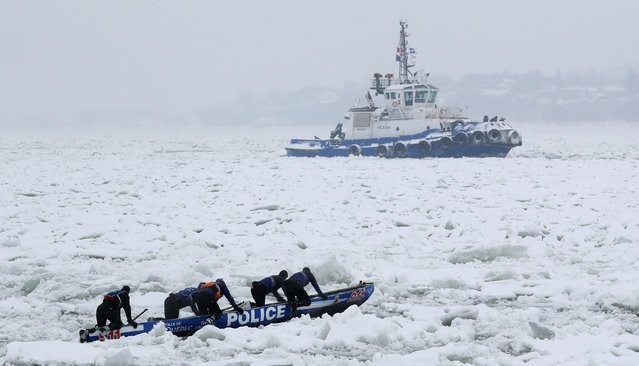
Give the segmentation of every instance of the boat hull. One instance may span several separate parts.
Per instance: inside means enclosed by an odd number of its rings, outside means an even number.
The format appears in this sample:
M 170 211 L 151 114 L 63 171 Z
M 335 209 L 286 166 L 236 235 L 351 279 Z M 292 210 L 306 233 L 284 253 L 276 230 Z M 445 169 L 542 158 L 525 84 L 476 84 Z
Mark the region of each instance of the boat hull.
M 126 325 L 119 329 L 109 331 L 105 334 L 100 334 L 96 329 L 80 329 L 80 342 L 84 343 L 133 336 L 150 332 L 154 327 L 161 323 L 171 332 L 177 336 L 189 336 L 207 325 L 213 325 L 218 328 L 236 328 L 244 326 L 255 327 L 287 321 L 302 315 L 308 315 L 312 317 L 318 317 L 325 314 L 332 315 L 342 312 L 352 305 L 361 306 L 374 292 L 374 283 L 362 283 L 357 286 L 325 293 L 327 301 L 316 295 L 311 297 L 311 305 L 298 308 L 295 313 L 288 303 L 277 303 L 249 309 L 240 314 L 235 311 L 225 311 L 220 318 L 214 321 L 210 316 L 196 316 L 167 320 L 140 322 L 136 328 Z
M 506 157 L 513 147 L 506 145 L 489 144 L 473 146 L 456 146 L 446 149 L 434 146 L 431 151 L 427 153 L 420 150 L 417 144 L 407 144 L 407 149 L 405 154 L 401 156 L 394 154 L 390 151 L 387 155 L 380 156 L 378 152 L 378 144 L 369 146 L 359 146 L 361 151 L 357 154 L 353 154 L 349 149 L 350 145 L 332 146 L 328 146 L 324 148 L 311 148 L 290 146 L 285 148 L 288 156 L 293 157 L 346 157 L 352 155 L 359 155 L 369 157 L 400 158 L 420 158 L 437 157 L 441 158 L 462 157 Z
M 518 132 L 503 123 L 498 124 L 475 122 L 463 122 L 447 130 L 437 129 L 427 129 L 418 133 L 394 137 L 390 136 L 370 138 L 347 139 L 291 139 L 289 145 L 284 147 L 289 157 L 344 157 L 352 155 L 359 156 L 374 156 L 387 158 L 468 157 L 505 157 L 513 147 L 522 146 L 522 139 Z

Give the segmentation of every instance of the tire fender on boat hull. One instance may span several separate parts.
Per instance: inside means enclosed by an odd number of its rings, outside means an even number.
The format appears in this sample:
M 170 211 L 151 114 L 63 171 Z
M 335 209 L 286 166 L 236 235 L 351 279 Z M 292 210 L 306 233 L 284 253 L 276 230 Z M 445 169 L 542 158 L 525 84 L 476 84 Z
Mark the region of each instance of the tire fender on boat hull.
M 428 155 L 430 152 L 432 147 L 430 142 L 426 140 L 423 140 L 418 143 L 418 149 L 421 155 L 424 156 Z
M 483 144 L 485 141 L 486 137 L 483 131 L 474 131 L 471 136 L 470 141 L 471 139 L 472 144 L 478 145 L 479 144 Z
M 492 143 L 496 143 L 500 141 L 502 136 L 500 131 L 496 129 L 491 129 L 488 133 L 488 140 Z
M 407 154 L 407 147 L 405 143 L 401 142 L 397 142 L 393 147 L 394 152 L 395 156 L 400 157 L 405 157 Z
M 521 145 L 522 140 L 520 135 L 519 134 L 516 130 L 512 130 L 508 132 L 507 137 L 507 141 L 512 145 L 516 146 Z
M 376 152 L 377 156 L 382 157 L 387 157 L 388 155 L 388 147 L 385 145 L 378 145 Z
M 443 137 L 439 140 L 440 148 L 445 151 L 446 151 L 450 149 L 452 147 L 453 143 L 452 139 L 448 137 Z
M 350 146 L 348 150 L 349 151 L 349 155 L 357 156 L 361 155 L 361 147 L 358 145 L 354 144 Z
M 469 141 L 468 134 L 463 132 L 461 132 L 454 135 L 453 139 L 455 142 L 456 143 L 460 145 L 466 145 L 468 142 Z

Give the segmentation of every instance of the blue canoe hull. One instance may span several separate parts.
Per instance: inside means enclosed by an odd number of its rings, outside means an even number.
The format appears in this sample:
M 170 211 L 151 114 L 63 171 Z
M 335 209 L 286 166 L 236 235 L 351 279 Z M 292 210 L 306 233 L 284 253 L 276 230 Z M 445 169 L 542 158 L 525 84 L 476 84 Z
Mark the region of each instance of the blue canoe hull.
M 236 328 L 244 326 L 255 327 L 287 321 L 302 315 L 308 315 L 312 317 L 318 317 L 325 314 L 331 315 L 342 312 L 352 305 L 361 306 L 374 292 L 374 283 L 363 283 L 354 287 L 327 292 L 327 301 L 316 295 L 311 297 L 311 305 L 298 308 L 295 314 L 288 303 L 277 303 L 249 309 L 240 314 L 235 311 L 227 311 L 217 320 L 213 322 L 210 316 L 198 316 L 158 321 L 139 322 L 137 328 L 127 325 L 119 329 L 110 331 L 103 337 L 96 329 L 80 329 L 80 343 L 110 339 L 118 339 L 122 337 L 128 337 L 150 332 L 157 324 L 163 323 L 167 330 L 178 336 L 189 336 L 207 325 L 213 325 L 219 328 Z

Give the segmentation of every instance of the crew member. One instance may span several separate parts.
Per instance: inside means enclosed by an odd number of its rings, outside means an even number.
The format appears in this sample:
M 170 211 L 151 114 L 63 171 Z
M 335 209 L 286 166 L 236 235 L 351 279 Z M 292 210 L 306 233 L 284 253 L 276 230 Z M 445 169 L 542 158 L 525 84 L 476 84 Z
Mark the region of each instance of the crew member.
M 198 287 L 198 290 L 191 294 L 192 302 L 195 314 L 198 315 L 213 315 L 217 321 L 221 316 L 222 312 L 217 302 L 223 294 L 224 295 L 233 308 L 241 314 L 245 311 L 237 305 L 223 279 L 219 278 L 214 282 L 201 283 Z
M 104 296 L 103 301 L 96 309 L 97 328 L 105 327 L 107 319 L 110 322 L 107 329 L 111 330 L 120 329 L 123 325 L 120 309 L 124 309 L 125 314 L 127 319 L 127 323 L 137 329 L 137 323 L 132 319 L 131 314 L 130 297 L 129 299 L 130 287 L 126 285 L 120 290 L 110 292 Z
M 190 306 L 193 312 L 195 313 L 195 310 L 191 296 L 195 292 L 199 289 L 195 287 L 188 287 L 176 293 L 170 293 L 168 297 L 164 300 L 164 307 L 165 319 L 175 319 L 179 317 L 179 309 Z
M 270 276 L 263 279 L 259 281 L 254 281 L 252 284 L 251 293 L 255 302 L 256 307 L 265 306 L 265 298 L 267 294 L 271 293 L 274 295 L 278 302 L 285 302 L 284 298 L 279 294 L 278 289 L 282 287 L 284 283 L 288 276 L 287 270 L 283 270 L 279 272 L 279 274 Z
M 308 294 L 303 288 L 310 282 L 319 295 L 326 301 L 327 297 L 321 290 L 314 276 L 308 267 L 304 267 L 302 271 L 294 274 L 284 282 L 283 289 L 288 301 L 291 305 L 295 313 L 298 306 L 307 306 L 311 304 L 311 301 Z

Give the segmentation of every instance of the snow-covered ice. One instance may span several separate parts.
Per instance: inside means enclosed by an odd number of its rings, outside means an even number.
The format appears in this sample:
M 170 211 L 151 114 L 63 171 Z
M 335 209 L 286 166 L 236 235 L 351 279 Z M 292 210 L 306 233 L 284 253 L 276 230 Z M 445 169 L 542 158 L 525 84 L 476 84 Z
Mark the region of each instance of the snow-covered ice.
M 50 138 L 3 136 L 0 145 L 0 364 L 148 365 L 175 364 L 248 365 L 417 365 L 634 365 L 639 364 L 639 219 L 639 123 L 541 125 L 516 123 L 525 141 L 506 158 L 464 159 L 285 158 L 283 147 L 290 137 L 301 137 L 294 128 L 224 130 L 207 129 L 190 134 Z M 298 319 L 261 328 L 219 329 L 208 326 L 184 341 L 157 327 L 149 334 L 112 341 L 78 344 L 78 329 L 95 324 L 95 309 L 104 293 L 129 283 L 134 314 L 148 307 L 148 315 L 161 315 L 166 293 L 223 276 L 237 300 L 250 299 L 250 282 L 285 269 L 291 273 L 309 265 L 324 289 L 335 289 L 366 280 L 375 282 L 376 292 L 364 305 L 330 317 Z M 329 132 L 321 128 L 309 130 L 305 137 Z

